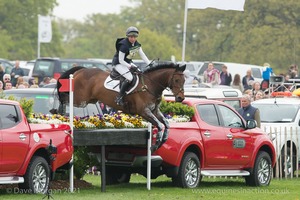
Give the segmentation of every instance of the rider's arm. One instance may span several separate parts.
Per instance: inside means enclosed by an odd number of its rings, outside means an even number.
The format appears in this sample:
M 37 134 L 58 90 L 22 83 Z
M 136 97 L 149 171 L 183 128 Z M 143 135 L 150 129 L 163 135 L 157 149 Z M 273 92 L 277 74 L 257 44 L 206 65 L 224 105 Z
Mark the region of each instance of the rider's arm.
M 124 53 L 120 51 L 119 52 L 119 62 L 120 64 L 129 68 L 131 67 L 131 65 L 127 63 L 124 59 L 125 57 L 125 53 Z
M 143 51 L 141 47 L 139 49 L 139 54 L 140 56 L 147 65 L 151 64 L 150 63 L 149 59 L 147 57 Z

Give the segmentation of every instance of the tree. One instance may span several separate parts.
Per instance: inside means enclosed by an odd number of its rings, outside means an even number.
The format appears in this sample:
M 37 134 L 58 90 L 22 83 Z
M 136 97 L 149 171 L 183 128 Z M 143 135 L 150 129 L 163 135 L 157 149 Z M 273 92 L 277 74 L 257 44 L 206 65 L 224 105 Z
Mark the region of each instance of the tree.
M 261 65 L 266 62 L 270 63 L 276 73 L 286 72 L 288 66 L 293 63 L 299 63 L 300 39 L 298 34 L 300 20 L 299 16 L 300 10 L 299 4 L 297 0 L 282 1 L 278 0 L 267 0 L 263 1 L 255 0 L 247 0 L 245 4 L 245 12 L 231 11 L 224 11 L 211 8 L 200 10 L 188 10 L 188 16 L 186 38 L 186 60 L 190 60 L 203 61 L 207 60 L 222 61 L 254 64 Z M 68 57 L 93 57 L 112 58 L 115 51 L 114 43 L 117 37 L 124 37 L 124 32 L 126 28 L 133 25 L 138 27 L 141 31 L 140 40 L 145 51 L 150 58 L 170 59 L 170 55 L 175 55 L 177 60 L 181 60 L 184 13 L 185 0 L 155 0 L 151 1 L 147 0 L 130 0 L 136 4 L 136 7 L 124 7 L 119 15 L 111 14 L 106 15 L 96 14 L 89 16 L 85 22 L 76 24 L 68 29 L 72 36 L 65 43 L 64 48 Z
M 51 14 L 53 9 L 56 4 L 57 6 L 56 0 L 12 0 L 8 1 L 0 1 L 0 30 L 4 30 L 11 39 L 6 42 L 10 45 L 3 47 L 3 51 L 7 52 L 6 54 L 8 59 L 22 59 L 27 60 L 36 58 L 37 40 L 37 35 L 38 15 L 47 15 Z M 54 22 L 53 27 L 53 33 L 52 42 L 48 44 L 42 44 L 41 49 L 42 55 L 54 54 L 58 54 L 63 51 L 63 50 L 60 44 L 60 36 Z

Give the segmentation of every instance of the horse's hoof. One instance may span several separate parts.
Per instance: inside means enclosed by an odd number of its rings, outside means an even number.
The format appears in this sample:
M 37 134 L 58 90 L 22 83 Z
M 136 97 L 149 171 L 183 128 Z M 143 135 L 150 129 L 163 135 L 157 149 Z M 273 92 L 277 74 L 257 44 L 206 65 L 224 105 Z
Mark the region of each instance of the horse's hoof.
M 53 108 L 52 109 L 48 111 L 52 114 L 58 114 L 58 110 Z
M 151 146 L 150 151 L 151 149 L 151 153 L 155 152 L 158 148 L 158 145 L 154 144 L 156 145 Z
M 169 138 L 163 138 L 161 144 L 164 144 L 167 140 Z
M 158 145 L 158 149 L 159 148 L 167 141 L 163 139 Z

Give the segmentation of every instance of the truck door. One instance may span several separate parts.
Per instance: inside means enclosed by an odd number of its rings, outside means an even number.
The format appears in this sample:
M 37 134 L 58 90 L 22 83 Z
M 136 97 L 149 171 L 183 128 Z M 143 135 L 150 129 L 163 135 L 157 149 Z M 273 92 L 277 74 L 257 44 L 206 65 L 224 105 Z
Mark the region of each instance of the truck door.
M 226 157 L 224 157 L 224 145 L 226 141 L 224 140 L 226 140 L 223 127 L 221 126 L 220 121 L 218 117 L 216 107 L 212 104 L 198 104 L 197 109 L 201 119 L 200 122 L 201 124 L 199 125 L 202 138 L 204 147 L 204 155 L 205 153 L 204 166 L 202 167 L 207 168 L 205 167 L 213 168 L 218 167 L 225 164 L 226 162 Z
M 0 154 L 2 154 L 1 164 L 0 162 L 1 169 L 0 173 L 5 174 L 12 174 L 12 175 L 18 171 L 24 162 L 26 156 L 28 152 L 29 144 L 29 134 L 30 132 L 28 124 L 24 122 L 22 117 L 20 108 L 14 105 L 2 104 L 0 106 L 1 113 L 0 111 L 0 119 L 2 126 L 1 130 L 2 138 L 2 148 Z
M 225 163 L 228 167 L 234 166 L 235 169 L 238 166 L 243 166 L 249 162 L 250 162 L 253 151 L 253 144 L 251 134 L 246 134 L 252 131 L 245 130 L 244 126 L 243 121 L 235 112 L 228 107 L 222 105 L 218 105 L 217 107 L 220 114 L 221 124 L 223 126 L 225 135 L 224 149 Z

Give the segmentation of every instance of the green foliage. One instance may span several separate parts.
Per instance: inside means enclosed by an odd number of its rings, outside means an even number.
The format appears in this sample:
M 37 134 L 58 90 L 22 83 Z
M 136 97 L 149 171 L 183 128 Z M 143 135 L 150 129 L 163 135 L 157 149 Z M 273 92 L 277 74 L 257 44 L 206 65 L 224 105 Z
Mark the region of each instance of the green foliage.
M 193 108 L 188 106 L 188 105 L 177 102 L 168 102 L 164 100 L 161 102 L 160 109 L 163 114 L 173 115 L 185 115 L 189 117 L 190 119 L 194 114 L 194 110 Z
M 0 43 L 1 41 L 0 53 L 1 57 L 8 59 L 15 60 L 17 59 L 22 60 L 28 60 L 36 58 L 37 41 L 38 29 L 38 15 L 50 15 L 54 7 L 57 5 L 56 0 L 13 0 L 7 1 L 2 0 L 0 3 L 0 36 L 1 34 Z M 61 54 L 63 50 L 62 49 L 60 43 L 60 36 L 53 20 L 52 25 L 52 39 L 51 43 L 41 43 L 41 55 L 49 55 Z
M 222 61 L 262 65 L 266 62 L 270 63 L 276 74 L 286 73 L 289 65 L 293 63 L 300 64 L 300 52 L 299 18 L 300 8 L 298 0 L 283 1 L 279 0 L 247 0 L 244 7 L 244 12 L 219 10 L 211 8 L 198 10 L 189 8 L 187 15 L 186 45 L 185 60 L 208 61 L 206 60 Z M 171 56 L 175 55 L 177 61 L 181 59 L 183 35 L 185 4 L 186 0 L 158 0 L 154 1 L 144 0 L 131 0 L 135 6 L 123 7 L 120 14 L 94 14 L 87 16 L 84 22 L 80 22 L 73 20 L 52 20 L 53 36 L 51 43 L 41 43 L 41 56 L 84 58 L 90 57 L 111 59 L 115 52 L 115 42 L 117 38 L 124 37 L 126 28 L 130 26 L 137 26 L 140 30 L 140 35 L 138 39 L 142 44 L 145 52 L 149 59 L 156 59 L 169 60 Z M 38 15 L 50 15 L 57 4 L 57 0 L 16 0 L 6 1 L 2 0 L 0 4 L 0 53 L 1 57 L 11 59 L 31 59 L 35 58 L 37 43 L 37 23 Z
M 4 94 L 0 93 L 0 99 L 5 99 L 14 101 L 18 101 L 19 102 L 21 107 L 23 110 L 26 117 L 26 118 L 30 118 L 30 117 L 33 112 L 33 110 L 34 100 L 32 99 L 20 98 L 22 99 L 18 100 L 13 96 L 8 96 L 7 98 Z
M 287 2 L 278 0 L 268 0 L 264 1 L 254 0 L 247 0 L 245 4 L 245 12 L 231 11 L 226 11 L 209 8 L 200 10 L 194 9 L 188 11 L 186 38 L 186 60 L 192 60 L 203 61 L 207 60 L 222 61 L 262 65 L 266 62 L 270 63 L 276 73 L 286 73 L 288 66 L 293 63 L 300 63 L 299 53 L 300 49 L 299 20 L 300 7 L 297 0 L 292 0 Z M 84 55 L 89 57 L 112 58 L 115 51 L 114 44 L 116 38 L 124 36 L 124 32 L 128 26 L 134 25 L 139 28 L 141 33 L 138 39 L 142 44 L 145 52 L 150 59 L 156 58 L 165 59 L 170 59 L 170 55 L 175 55 L 177 60 L 181 60 L 185 0 L 172 0 L 168 1 L 162 0 L 151 1 L 147 0 L 131 0 L 135 3 L 135 7 L 127 7 L 123 9 L 119 15 L 111 14 L 105 15 L 99 14 L 95 14 L 89 17 L 81 25 L 77 22 L 76 26 L 68 29 L 59 29 L 63 31 L 69 30 L 68 33 L 74 33 L 69 38 L 66 48 L 66 54 L 68 57 Z
M 33 112 L 33 110 L 34 100 L 32 99 L 21 98 L 19 101 L 22 108 L 25 114 L 26 118 L 29 118 L 30 116 Z
M 89 167 L 90 166 L 96 165 L 96 162 L 95 158 L 89 156 L 88 153 L 91 151 L 85 146 L 78 146 L 74 147 L 74 155 L 74 175 L 76 178 L 77 179 L 81 179 L 86 173 L 86 171 Z

